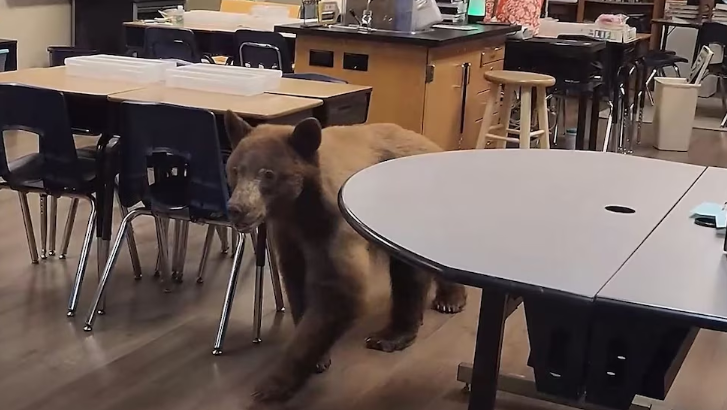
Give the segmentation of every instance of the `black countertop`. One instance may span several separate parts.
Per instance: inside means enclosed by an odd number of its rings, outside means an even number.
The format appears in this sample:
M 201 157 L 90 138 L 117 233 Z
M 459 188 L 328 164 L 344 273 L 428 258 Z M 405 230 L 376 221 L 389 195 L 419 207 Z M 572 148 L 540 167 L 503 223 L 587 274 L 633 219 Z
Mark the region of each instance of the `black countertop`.
M 378 31 L 362 32 L 354 29 L 331 26 L 305 26 L 301 24 L 275 25 L 275 31 L 302 35 L 313 35 L 362 40 L 368 36 L 372 41 L 405 44 L 430 47 L 437 47 L 459 42 L 502 36 L 519 30 L 520 26 L 497 24 L 488 25 L 482 24 L 474 25 L 476 29 L 470 30 L 444 29 L 436 28 L 423 32 L 414 33 L 387 31 Z

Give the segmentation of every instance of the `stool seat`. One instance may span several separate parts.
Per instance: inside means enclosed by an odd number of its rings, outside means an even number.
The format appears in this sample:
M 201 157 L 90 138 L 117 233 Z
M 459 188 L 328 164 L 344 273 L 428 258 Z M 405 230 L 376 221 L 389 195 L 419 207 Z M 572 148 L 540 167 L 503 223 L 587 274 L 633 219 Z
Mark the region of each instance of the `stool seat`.
M 551 76 L 542 74 L 527 72 L 500 70 L 493 70 L 485 73 L 484 78 L 488 81 L 495 83 L 504 85 L 529 86 L 540 86 L 549 87 L 555 85 L 556 79 Z
M 484 78 L 493 85 L 489 92 L 475 149 L 485 148 L 494 142 L 493 148 L 506 148 L 508 142 L 518 144 L 520 149 L 529 149 L 534 137 L 540 149 L 550 149 L 549 140 L 548 115 L 546 98 L 547 88 L 555 85 L 556 81 L 554 77 L 537 73 L 501 70 L 495 70 L 484 73 Z M 520 125 L 519 129 L 510 128 L 510 119 L 513 106 L 513 97 L 519 92 L 520 100 Z M 500 110 L 499 124 L 492 125 L 495 107 L 499 105 L 502 90 L 502 106 Z M 532 132 L 531 106 L 533 97 L 535 97 L 535 111 L 537 122 L 536 130 Z M 518 138 L 509 137 L 510 134 L 517 134 Z

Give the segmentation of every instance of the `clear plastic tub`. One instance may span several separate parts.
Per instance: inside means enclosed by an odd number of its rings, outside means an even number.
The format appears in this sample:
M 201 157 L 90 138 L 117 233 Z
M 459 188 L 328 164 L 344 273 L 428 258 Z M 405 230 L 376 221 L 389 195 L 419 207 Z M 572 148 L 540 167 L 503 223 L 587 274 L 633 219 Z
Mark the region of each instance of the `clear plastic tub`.
M 106 55 L 94 55 L 92 56 L 69 57 L 65 61 L 67 75 L 109 80 L 121 81 L 145 84 L 160 82 L 165 79 L 165 73 L 168 69 L 176 67 L 175 63 L 170 61 L 141 59 L 137 58 Z
M 243 75 L 252 75 L 262 77 L 261 81 L 264 81 L 264 85 L 265 91 L 274 90 L 279 88 L 282 75 L 282 71 L 278 70 L 255 68 L 221 65 L 216 65 L 201 63 L 186 66 L 183 71 L 190 72 L 197 72 L 212 76 L 217 74 L 234 76 Z
M 274 78 L 270 74 L 266 75 L 261 71 L 275 71 L 273 70 L 253 70 L 240 67 L 218 66 L 203 64 L 196 64 L 168 70 L 166 74 L 166 87 L 181 88 L 220 93 L 247 96 L 257 95 L 269 90 Z

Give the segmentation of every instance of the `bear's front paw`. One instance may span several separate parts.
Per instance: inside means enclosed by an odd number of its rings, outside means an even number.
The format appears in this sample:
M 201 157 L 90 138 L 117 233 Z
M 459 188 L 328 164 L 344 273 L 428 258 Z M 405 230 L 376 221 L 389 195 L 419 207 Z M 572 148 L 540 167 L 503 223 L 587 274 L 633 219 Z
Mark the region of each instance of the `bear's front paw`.
M 383 351 L 387 353 L 405 349 L 414 343 L 417 336 L 417 331 L 406 331 L 387 328 L 369 336 L 366 340 L 366 347 L 370 349 Z
M 253 397 L 257 402 L 284 402 L 291 398 L 296 391 L 302 386 L 303 380 L 294 376 L 290 373 L 285 374 L 274 374 L 264 379 L 254 390 Z

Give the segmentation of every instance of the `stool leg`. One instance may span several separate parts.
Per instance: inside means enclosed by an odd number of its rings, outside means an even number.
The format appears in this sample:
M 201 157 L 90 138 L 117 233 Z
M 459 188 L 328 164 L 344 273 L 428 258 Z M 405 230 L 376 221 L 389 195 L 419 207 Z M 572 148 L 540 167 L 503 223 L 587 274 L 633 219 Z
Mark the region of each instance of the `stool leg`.
M 491 126 L 493 113 L 496 105 L 499 101 L 500 89 L 500 85 L 493 84 L 487 99 L 487 103 L 483 117 L 476 145 L 476 149 L 482 149 L 485 147 L 487 140 L 486 134 L 488 133 Z
M 548 117 L 548 108 L 546 98 L 546 91 L 545 87 L 537 87 L 536 106 L 536 110 L 538 114 L 538 120 L 539 128 L 545 132 L 540 137 L 539 144 L 539 148 L 544 149 L 550 149 L 550 141 Z
M 521 87 L 520 116 L 520 131 L 519 135 L 520 139 L 519 146 L 520 149 L 530 149 L 531 115 L 531 99 L 532 89 L 527 86 Z
M 508 130 L 510 122 L 513 101 L 515 90 L 512 86 L 503 86 L 504 94 L 503 102 L 500 111 L 500 124 L 503 124 L 502 137 L 508 137 Z M 496 148 L 506 148 L 506 141 L 496 141 Z

